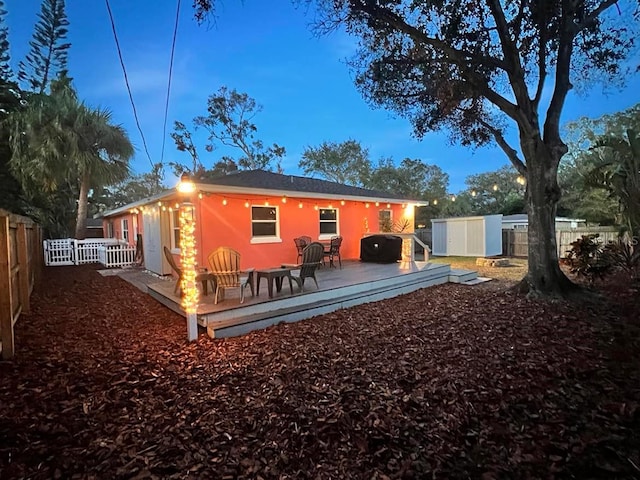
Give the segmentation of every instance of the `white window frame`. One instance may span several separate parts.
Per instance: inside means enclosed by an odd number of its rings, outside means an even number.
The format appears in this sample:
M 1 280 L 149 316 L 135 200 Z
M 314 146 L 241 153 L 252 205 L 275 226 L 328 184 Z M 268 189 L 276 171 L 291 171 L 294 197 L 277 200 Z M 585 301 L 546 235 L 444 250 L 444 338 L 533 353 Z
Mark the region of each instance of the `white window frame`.
M 280 217 L 279 206 L 275 205 L 251 205 L 249 209 L 250 220 L 251 244 L 279 243 L 283 243 L 280 235 Z M 276 232 L 275 236 L 253 236 L 253 223 L 275 223 L 276 228 Z M 268 220 L 253 220 L 253 208 L 270 208 L 275 210 L 276 216 L 275 222 Z
M 121 232 L 122 240 L 128 243 L 129 241 L 129 225 L 128 218 L 122 218 L 121 221 Z
M 318 208 L 318 218 L 319 232 L 321 231 L 320 226 L 321 223 L 336 223 L 336 233 L 324 234 L 319 233 L 318 240 L 329 240 L 333 237 L 340 235 L 340 221 L 339 223 L 340 216 L 338 208 L 333 208 L 326 207 L 328 208 Z M 320 220 L 321 210 L 334 210 L 336 213 L 336 217 L 335 221 L 331 220 Z
M 178 209 L 172 209 L 169 213 L 170 237 L 170 249 L 172 253 L 176 254 L 180 254 L 180 247 L 176 240 L 176 230 L 179 238 L 180 233 L 180 226 L 179 222 L 180 210 Z

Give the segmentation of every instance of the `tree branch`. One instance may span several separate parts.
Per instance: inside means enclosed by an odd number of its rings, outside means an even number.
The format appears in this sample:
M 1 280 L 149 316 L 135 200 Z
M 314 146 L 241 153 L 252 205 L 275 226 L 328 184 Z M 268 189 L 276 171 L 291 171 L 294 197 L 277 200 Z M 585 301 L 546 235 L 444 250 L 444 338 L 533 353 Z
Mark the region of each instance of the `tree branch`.
M 497 30 L 500 40 L 500 44 L 507 67 L 506 71 L 509 77 L 509 82 L 519 107 L 526 110 L 530 110 L 530 102 L 528 90 L 523 69 L 518 50 L 512 37 L 505 16 L 504 11 L 499 0 L 486 0 L 496 23 Z M 527 111 L 528 116 L 531 117 L 531 111 Z
M 612 6 L 617 3 L 617 0 L 605 0 L 580 22 L 573 25 L 573 29 L 574 36 L 586 28 L 604 11 Z
M 516 150 L 508 144 L 502 133 L 498 128 L 494 127 L 482 119 L 478 119 L 479 123 L 493 135 L 497 143 L 505 153 L 518 172 L 522 175 L 526 177 L 527 173 L 527 168 L 524 162 L 520 159 Z
M 449 63 L 460 67 L 468 81 L 480 89 L 483 96 L 511 118 L 519 122 L 527 119 L 522 116 L 522 110 L 504 97 L 490 88 L 486 79 L 468 67 L 470 61 L 480 64 L 484 63 L 507 72 L 507 65 L 502 61 L 493 57 L 479 56 L 455 49 L 435 38 L 430 37 L 418 28 L 408 24 L 400 17 L 386 8 L 372 5 L 368 1 L 352 7 L 366 14 L 373 18 L 377 18 L 383 21 L 389 26 L 411 37 L 414 41 L 428 45 L 445 55 Z

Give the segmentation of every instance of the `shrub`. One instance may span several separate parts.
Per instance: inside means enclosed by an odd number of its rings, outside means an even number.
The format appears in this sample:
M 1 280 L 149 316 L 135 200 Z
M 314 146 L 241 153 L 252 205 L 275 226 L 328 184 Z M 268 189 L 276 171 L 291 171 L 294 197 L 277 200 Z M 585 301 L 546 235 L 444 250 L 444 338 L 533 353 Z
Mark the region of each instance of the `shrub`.
M 634 237 L 630 239 L 626 238 L 619 239 L 618 241 L 609 243 L 604 249 L 603 254 L 606 258 L 608 263 L 613 267 L 621 270 L 628 274 L 633 279 L 638 278 L 640 271 L 640 249 L 638 246 L 638 239 Z
M 599 234 L 592 234 L 588 235 L 583 235 L 578 239 L 571 243 L 571 249 L 567 251 L 567 255 L 566 259 L 570 269 L 571 273 L 583 276 L 592 282 L 597 278 L 603 279 L 608 274 L 612 272 L 612 264 L 608 255 L 605 255 L 604 250 L 599 240 Z

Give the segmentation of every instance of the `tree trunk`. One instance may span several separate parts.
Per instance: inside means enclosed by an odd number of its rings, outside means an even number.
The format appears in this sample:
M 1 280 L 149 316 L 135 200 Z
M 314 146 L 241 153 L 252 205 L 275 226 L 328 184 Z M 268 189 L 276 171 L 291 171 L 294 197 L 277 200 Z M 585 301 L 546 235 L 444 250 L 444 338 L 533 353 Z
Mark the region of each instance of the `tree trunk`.
M 557 205 L 560 198 L 560 189 L 557 182 L 557 168 L 558 162 L 553 161 L 545 145 L 540 140 L 527 158 L 527 170 L 528 178 L 526 196 L 528 215 L 528 273 L 518 286 L 519 290 L 533 296 L 540 296 L 564 298 L 581 289 L 569 280 L 560 268 L 559 263 L 555 231 L 555 221 Z
M 75 234 L 75 239 L 85 239 L 86 235 L 87 214 L 88 208 L 88 195 L 90 179 L 88 173 L 84 172 L 81 177 L 79 197 L 78 196 L 77 214 Z

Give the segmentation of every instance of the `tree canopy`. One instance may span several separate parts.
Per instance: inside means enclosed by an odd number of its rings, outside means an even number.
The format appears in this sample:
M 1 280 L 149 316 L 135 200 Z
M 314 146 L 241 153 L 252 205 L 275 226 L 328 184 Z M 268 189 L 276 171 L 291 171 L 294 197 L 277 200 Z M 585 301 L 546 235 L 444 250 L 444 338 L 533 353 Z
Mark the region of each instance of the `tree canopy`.
M 213 153 L 218 147 L 230 147 L 241 151 L 237 158 L 225 154 L 213 166 L 212 171 L 222 174 L 239 169 L 261 169 L 281 171 L 280 161 L 286 153 L 285 148 L 275 144 L 266 148 L 262 140 L 256 138 L 257 127 L 253 122 L 254 117 L 263 109 L 249 95 L 223 86 L 216 93 L 209 96 L 207 104 L 208 115 L 194 117 L 193 122 L 195 130 L 203 129 L 208 135 L 205 150 Z M 193 140 L 193 135 L 183 122 L 175 121 L 174 131 L 171 135 L 178 150 L 187 152 L 192 157 L 193 165 L 192 169 L 180 164 L 172 164 L 176 173 L 187 170 L 199 176 L 212 173 L 205 169 Z
M 41 8 L 30 45 L 30 50 L 23 61 L 19 63 L 18 77 L 21 82 L 25 82 L 30 90 L 37 93 L 44 93 L 56 76 L 66 77 L 68 73 L 67 66 L 67 59 L 70 43 L 65 42 L 69 23 L 66 16 L 64 0 L 42 0 Z

